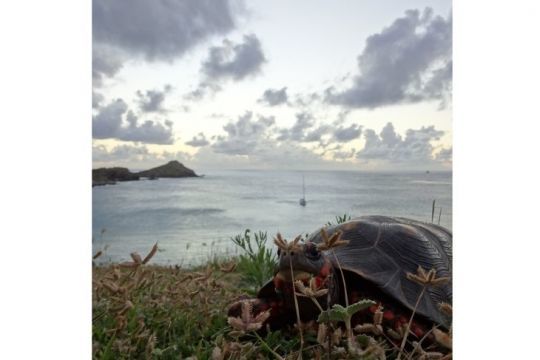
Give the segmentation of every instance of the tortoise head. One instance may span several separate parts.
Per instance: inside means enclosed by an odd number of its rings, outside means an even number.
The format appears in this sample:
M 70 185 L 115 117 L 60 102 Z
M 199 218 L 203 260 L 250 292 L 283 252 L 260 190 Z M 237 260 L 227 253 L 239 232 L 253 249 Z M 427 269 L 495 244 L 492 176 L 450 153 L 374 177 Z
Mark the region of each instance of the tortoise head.
M 279 261 L 273 281 L 275 290 L 278 293 L 283 294 L 286 302 L 292 302 L 292 292 L 295 288 L 294 281 L 301 281 L 306 287 L 310 287 L 313 290 L 329 289 L 329 297 L 325 294 L 318 297 L 318 301 L 322 304 L 326 304 L 328 299 L 333 303 L 337 301 L 337 292 L 333 277 L 333 267 L 331 262 L 322 251 L 318 249 L 317 244 L 310 242 L 303 244 L 299 244 L 294 249 L 286 250 L 280 248 L 278 251 Z M 311 304 L 311 300 L 304 298 Z

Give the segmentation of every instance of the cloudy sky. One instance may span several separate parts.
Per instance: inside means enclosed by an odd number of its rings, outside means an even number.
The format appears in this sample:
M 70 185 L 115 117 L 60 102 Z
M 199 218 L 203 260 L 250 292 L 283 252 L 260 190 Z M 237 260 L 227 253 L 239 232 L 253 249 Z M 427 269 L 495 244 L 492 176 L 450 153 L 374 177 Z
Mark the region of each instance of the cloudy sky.
M 126 166 L 132 169 L 140 169 L 176 159 L 197 170 L 254 168 L 259 169 L 436 170 L 452 169 L 452 14 L 450 1 L 338 1 L 308 0 L 304 1 L 174 0 L 93 0 L 93 95 L 92 102 L 93 166 Z

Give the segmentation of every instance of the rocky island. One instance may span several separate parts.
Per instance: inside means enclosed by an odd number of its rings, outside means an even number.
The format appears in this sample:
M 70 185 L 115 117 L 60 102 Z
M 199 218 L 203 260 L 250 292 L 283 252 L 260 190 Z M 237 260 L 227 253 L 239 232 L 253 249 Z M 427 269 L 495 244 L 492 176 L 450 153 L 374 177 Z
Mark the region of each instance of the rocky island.
M 191 177 L 197 177 L 194 171 L 186 167 L 181 163 L 175 160 L 164 165 L 160 166 L 147 170 L 137 173 L 137 175 L 141 177 L 156 178 L 168 178 Z
M 116 184 L 117 181 L 131 181 L 138 180 L 142 177 L 150 179 L 156 179 L 161 177 L 166 178 L 199 177 L 193 170 L 186 167 L 181 163 L 175 160 L 167 163 L 167 164 L 139 172 L 133 173 L 129 171 L 129 169 L 121 167 L 104 168 L 92 169 L 92 186 L 109 185 Z

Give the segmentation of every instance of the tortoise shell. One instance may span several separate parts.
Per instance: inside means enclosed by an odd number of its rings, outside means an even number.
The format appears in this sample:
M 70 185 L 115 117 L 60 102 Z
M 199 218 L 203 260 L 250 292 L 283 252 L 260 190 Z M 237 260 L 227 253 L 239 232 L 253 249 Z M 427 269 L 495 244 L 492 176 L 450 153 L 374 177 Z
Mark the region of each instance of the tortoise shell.
M 351 241 L 347 245 L 333 249 L 343 270 L 350 271 L 375 285 L 385 293 L 409 309 L 413 309 L 421 291 L 422 286 L 406 278 L 406 273 L 416 273 L 418 265 L 427 270 L 434 268 L 438 277 L 452 277 L 452 236 L 451 232 L 440 226 L 403 218 L 380 216 L 364 216 L 326 229 L 329 236 L 339 230 L 343 232 L 342 239 Z M 437 323 L 442 324 L 447 323 L 438 308 L 438 304 L 445 302 L 451 304 L 452 300 L 452 281 L 442 286 L 428 288 L 417 308 L 416 312 Z M 322 241 L 320 230 L 310 235 L 307 240 L 317 243 Z

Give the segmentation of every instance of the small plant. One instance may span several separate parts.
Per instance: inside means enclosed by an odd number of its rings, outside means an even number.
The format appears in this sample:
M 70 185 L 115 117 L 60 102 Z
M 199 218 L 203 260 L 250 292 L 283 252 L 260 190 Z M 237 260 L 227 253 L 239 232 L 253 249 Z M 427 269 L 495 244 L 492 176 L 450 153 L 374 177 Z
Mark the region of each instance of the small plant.
M 256 291 L 261 287 L 273 276 L 273 272 L 277 264 L 277 255 L 270 249 L 266 246 L 267 240 L 267 232 L 262 232 L 252 233 L 248 228 L 243 235 L 238 235 L 231 240 L 245 252 L 239 256 L 237 264 L 237 271 L 239 271 L 244 281 L 250 285 L 252 291 Z
M 404 352 L 405 345 L 407 341 L 408 336 L 410 332 L 411 325 L 417 309 L 423 296 L 429 286 L 440 286 L 450 281 L 450 277 L 437 277 L 435 269 L 432 269 L 427 272 L 420 266 L 419 266 L 416 274 L 410 273 L 406 274 L 408 280 L 415 282 L 420 285 L 422 285 L 422 289 L 418 297 L 410 318 L 404 335 L 401 343 L 400 350 L 397 357 L 397 360 L 401 360 L 401 356 Z
M 338 225 L 346 222 L 350 220 L 351 220 L 351 216 L 345 213 L 341 216 L 339 216 L 339 215 L 335 217 L 335 223 L 334 223 L 331 221 L 327 222 L 326 225 L 327 226 L 329 227 L 334 225 Z

